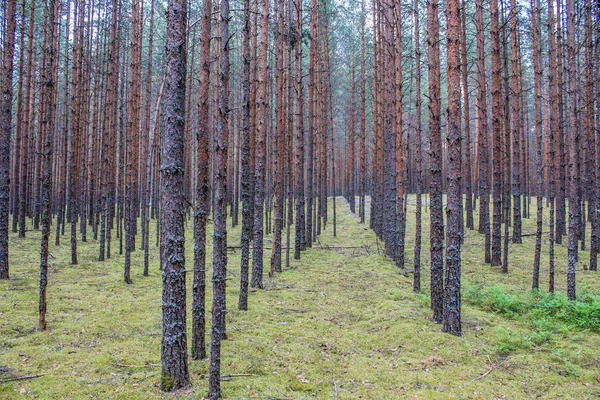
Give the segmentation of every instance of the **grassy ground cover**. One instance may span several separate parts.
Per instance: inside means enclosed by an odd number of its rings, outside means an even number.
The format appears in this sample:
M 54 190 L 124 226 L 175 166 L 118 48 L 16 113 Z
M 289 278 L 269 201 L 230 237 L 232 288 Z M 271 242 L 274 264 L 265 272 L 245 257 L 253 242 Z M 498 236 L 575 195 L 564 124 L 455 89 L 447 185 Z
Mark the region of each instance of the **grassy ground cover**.
M 350 213 L 344 201 L 338 198 L 338 236 L 334 239 L 329 225 L 316 244 L 266 284 L 266 290 L 250 293 L 250 311 L 238 312 L 239 249 L 229 253 L 228 316 L 229 337 L 223 347 L 224 398 L 297 399 L 347 399 L 454 398 L 458 399 L 527 398 L 594 398 L 600 396 L 600 274 L 584 270 L 589 254 L 582 251 L 578 268 L 578 303 L 565 301 L 566 247 L 557 247 L 557 296 L 530 293 L 534 236 L 526 236 L 522 245 L 511 245 L 508 276 L 483 263 L 482 237 L 474 231 L 467 232 L 463 252 L 463 338 L 457 338 L 440 332 L 440 326 L 431 321 L 428 301 L 429 273 L 428 213 L 424 213 L 422 294 L 413 294 L 410 270 L 400 271 L 380 253 L 376 236 Z M 150 277 L 142 278 L 142 252 L 136 251 L 133 261 L 132 285 L 124 285 L 122 275 L 123 257 L 118 255 L 105 262 L 97 262 L 97 242 L 80 243 L 80 265 L 70 267 L 68 239 L 60 247 L 51 246 L 52 264 L 48 294 L 48 332 L 37 332 L 37 300 L 39 232 L 28 232 L 27 240 L 10 235 L 12 280 L 0 283 L 0 381 L 17 376 L 45 374 L 33 379 L 0 383 L 0 398 L 82 399 L 93 398 L 145 399 L 176 398 L 203 398 L 207 392 L 208 361 L 189 361 L 193 388 L 174 396 L 161 393 L 157 387 L 160 357 L 161 290 L 157 248 L 152 247 Z M 414 237 L 414 198 L 408 199 L 407 258 L 411 260 Z M 542 288 L 547 286 L 547 241 L 545 237 L 542 261 Z M 524 221 L 524 234 L 535 233 L 534 215 Z M 230 230 L 229 245 L 239 245 L 239 227 Z M 188 263 L 192 261 L 191 222 L 188 234 Z M 191 272 L 188 276 L 188 293 L 191 288 Z

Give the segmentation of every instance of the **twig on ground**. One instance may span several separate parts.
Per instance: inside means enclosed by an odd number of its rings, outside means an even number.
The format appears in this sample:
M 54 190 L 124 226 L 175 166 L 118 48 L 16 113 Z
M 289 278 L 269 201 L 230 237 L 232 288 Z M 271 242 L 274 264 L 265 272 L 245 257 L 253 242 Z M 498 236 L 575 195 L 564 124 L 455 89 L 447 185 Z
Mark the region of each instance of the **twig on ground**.
M 8 378 L 0 380 L 0 383 L 3 383 L 13 381 L 18 381 L 32 379 L 40 377 L 45 376 L 45 374 L 39 374 L 37 375 L 33 375 L 14 377 Z

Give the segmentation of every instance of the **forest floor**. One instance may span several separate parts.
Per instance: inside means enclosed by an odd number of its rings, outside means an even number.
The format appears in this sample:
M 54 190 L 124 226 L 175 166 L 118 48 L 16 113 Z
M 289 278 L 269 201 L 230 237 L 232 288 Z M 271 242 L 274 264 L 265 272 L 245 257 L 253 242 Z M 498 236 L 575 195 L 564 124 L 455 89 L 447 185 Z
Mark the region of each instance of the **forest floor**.
M 583 270 L 590 253 L 581 252 L 577 281 L 580 301 L 571 305 L 564 299 L 566 247 L 557 247 L 557 297 L 530 294 L 534 236 L 524 236 L 524 244 L 511 244 L 508 275 L 483 263 L 482 238 L 476 231 L 467 231 L 463 254 L 463 338 L 444 334 L 432 320 L 429 308 L 429 213 L 423 212 L 423 294 L 412 293 L 411 261 L 403 272 L 382 255 L 375 234 L 350 213 L 346 202 L 338 197 L 337 238 L 332 237 L 331 221 L 314 246 L 274 277 L 266 280 L 266 290 L 250 292 L 249 312 L 237 311 L 239 276 L 239 249 L 229 253 L 228 314 L 228 339 L 223 346 L 223 394 L 226 399 L 250 398 L 271 399 L 347 399 L 458 398 L 462 399 L 545 398 L 595 398 L 600 396 L 600 273 Z M 133 285 L 124 285 L 122 274 L 123 256 L 116 256 L 105 262 L 97 262 L 98 244 L 93 240 L 79 244 L 79 265 L 71 267 L 68 237 L 64 237 L 59 247 L 52 246 L 48 293 L 48 332 L 37 331 L 38 266 L 39 232 L 29 232 L 26 240 L 10 234 L 11 281 L 0 281 L 0 399 L 36 397 L 42 399 L 118 398 L 123 399 L 202 398 L 207 394 L 209 361 L 189 361 L 193 388 L 173 396 L 158 390 L 161 330 L 161 274 L 158 268 L 158 248 L 152 247 L 150 277 L 142 277 L 142 251 L 135 252 L 132 271 Z M 407 259 L 412 260 L 414 237 L 414 197 L 409 198 L 406 249 Z M 541 285 L 547 287 L 547 236 L 543 246 Z M 530 218 L 524 220 L 523 234 L 535 233 L 535 208 Z M 239 226 L 230 230 L 229 246 L 239 245 Z M 187 261 L 192 262 L 193 239 L 188 230 Z M 2 382 L 7 379 L 44 374 L 32 379 Z M 188 273 L 188 294 L 193 275 Z M 269 259 L 271 250 L 265 250 L 265 260 Z M 209 284 L 207 298 L 213 297 Z M 208 266 L 213 254 L 208 250 Z

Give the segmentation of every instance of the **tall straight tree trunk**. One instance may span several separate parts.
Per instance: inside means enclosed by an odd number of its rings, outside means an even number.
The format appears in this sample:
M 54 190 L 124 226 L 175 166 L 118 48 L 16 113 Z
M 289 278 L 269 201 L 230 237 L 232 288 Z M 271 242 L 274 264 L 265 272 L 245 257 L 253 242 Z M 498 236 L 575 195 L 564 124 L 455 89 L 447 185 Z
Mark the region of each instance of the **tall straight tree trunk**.
M 6 23 L 6 31 L 4 35 L 2 73 L 2 97 L 0 107 L 0 279 L 9 279 L 9 256 L 8 241 L 9 219 L 10 167 L 10 152 L 12 121 L 12 95 L 15 41 L 16 20 L 16 0 L 8 0 L 5 17 Z
M 488 129 L 487 97 L 486 82 L 485 49 L 485 41 L 483 19 L 483 0 L 476 0 L 476 25 L 478 85 L 477 110 L 478 145 L 479 171 L 479 188 L 478 190 L 480 199 L 479 218 L 479 232 L 483 234 L 485 238 L 484 251 L 484 258 L 486 263 L 491 263 L 491 240 L 489 206 L 490 197 L 489 170 L 490 172 L 488 145 L 489 140 Z
M 396 146 L 395 144 L 396 160 L 396 208 L 395 217 L 397 225 L 397 245 L 395 257 L 396 261 L 396 266 L 403 269 L 405 262 L 404 247 L 406 225 L 404 198 L 405 194 L 404 187 L 404 157 L 403 134 L 403 127 L 402 74 L 402 19 L 400 3 L 399 2 L 394 6 L 395 16 L 395 50 L 394 54 L 395 60 L 395 126 Z
M 463 166 L 464 176 L 464 188 L 466 196 L 465 204 L 466 222 L 467 228 L 474 230 L 473 209 L 473 188 L 471 152 L 471 135 L 470 112 L 470 101 L 469 96 L 467 46 L 466 33 L 467 29 L 466 24 L 466 1 L 462 0 L 461 6 L 463 11 L 461 15 L 461 67 L 463 91 L 464 124 L 465 142 L 464 147 L 465 153 L 463 157 L 464 162 Z
M 512 243 L 522 243 L 521 198 L 521 175 L 520 170 L 521 166 L 520 151 L 521 126 L 523 117 L 521 103 L 522 99 L 521 86 L 521 76 L 519 66 L 520 55 L 518 36 L 518 13 L 516 0 L 511 0 L 510 5 L 511 41 L 511 80 L 512 104 L 511 133 L 512 145 L 511 190 L 513 198 L 513 230 Z
M 562 244 L 562 236 L 566 235 L 566 228 L 567 224 L 566 219 L 567 178 L 566 174 L 567 168 L 567 155 L 566 146 L 568 139 L 564 130 L 569 128 L 565 126 L 564 108 L 567 102 L 565 98 L 564 87 L 564 46 L 562 24 L 563 19 L 562 8 L 562 4 L 563 0 L 556 0 L 556 58 L 557 64 L 556 68 L 557 102 L 558 111 L 556 120 L 557 126 L 556 149 L 559 152 L 557 177 L 558 179 L 556 205 L 556 243 Z
M 415 124 L 417 148 L 416 155 L 417 160 L 416 171 L 417 178 L 416 199 L 415 230 L 414 266 L 413 283 L 413 292 L 420 292 L 421 288 L 421 253 L 422 231 L 422 200 L 423 186 L 422 135 L 422 121 L 421 77 L 421 45 L 420 40 L 419 7 L 420 3 L 419 0 L 414 0 L 413 8 L 414 14 L 414 29 L 415 51 L 415 83 L 416 87 L 415 104 L 415 117 L 416 121 Z
M 244 22 L 242 34 L 242 53 L 243 63 L 242 96 L 241 158 L 241 190 L 242 212 L 241 251 L 240 294 L 238 306 L 240 310 L 248 310 L 248 304 L 249 264 L 250 246 L 252 239 L 253 209 L 253 199 L 251 196 L 251 180 L 253 176 L 250 166 L 251 129 L 250 124 L 250 105 L 251 53 L 250 46 L 251 24 L 251 5 L 250 0 L 244 0 Z M 210 14 L 210 8 L 206 11 Z
M 42 235 L 40 249 L 40 283 L 39 306 L 39 322 L 38 326 L 40 330 L 46 330 L 46 313 L 47 309 L 46 294 L 48 277 L 49 257 L 48 247 L 51 230 L 52 168 L 52 154 L 54 138 L 53 138 L 56 107 L 56 48 L 58 41 L 58 12 L 59 2 L 48 0 L 45 7 L 44 40 L 44 62 L 41 73 L 41 98 L 43 102 L 43 111 L 40 123 L 40 135 L 44 137 L 43 156 L 43 172 L 41 196 L 41 209 Z
M 131 253 L 135 248 L 135 238 L 137 219 L 137 204 L 136 200 L 138 184 L 138 158 L 140 114 L 141 80 L 141 55 L 142 37 L 141 0 L 132 0 L 132 17 L 131 50 L 129 85 L 130 89 L 128 107 L 127 131 L 126 136 L 127 158 L 125 178 L 125 256 L 124 279 L 127 284 L 132 283 L 130 275 Z
M 20 181 L 19 183 L 20 176 L 19 172 L 20 162 L 20 155 L 22 131 L 23 109 L 23 89 L 25 77 L 24 68 L 25 33 L 26 21 L 26 6 L 27 2 L 23 1 L 21 6 L 19 44 L 19 56 L 18 83 L 17 96 L 16 129 L 14 143 L 14 160 L 12 163 L 12 184 L 10 200 L 10 208 L 12 215 L 12 225 L 11 229 L 14 234 L 18 231 L 18 212 Z M 0 267 L 0 279 L 2 279 L 2 267 Z
M 461 336 L 461 303 L 460 290 L 461 268 L 461 242 L 462 238 L 461 223 L 462 219 L 461 168 L 461 93 L 460 82 L 461 78 L 460 63 L 460 34 L 461 26 L 459 0 L 448 0 L 446 17 L 447 21 L 447 50 L 448 76 L 447 80 L 448 102 L 447 170 L 447 204 L 446 211 L 448 228 L 446 252 L 446 265 L 443 322 L 443 331 L 457 336 Z
M 251 287 L 263 289 L 264 214 L 265 192 L 266 151 L 267 121 L 267 113 L 268 59 L 269 5 L 269 0 L 261 0 L 260 19 L 260 40 L 259 49 L 260 53 L 258 65 L 257 84 L 257 104 L 256 119 L 257 123 L 256 140 L 256 152 L 254 214 L 253 259 L 252 272 Z
M 549 69 L 548 73 L 549 95 L 549 130 L 548 140 L 549 146 L 548 155 L 549 173 L 549 206 L 550 210 L 549 221 L 549 292 L 553 294 L 555 278 L 554 251 L 555 236 L 557 231 L 555 228 L 555 213 L 557 201 L 555 197 L 557 188 L 556 181 L 555 161 L 556 147 L 556 138 L 554 135 L 555 129 L 558 133 L 559 117 L 558 94 L 558 84 L 555 82 L 558 76 L 557 69 L 556 48 L 553 0 L 547 0 L 548 12 L 548 47 Z
M 71 72 L 73 82 L 71 86 L 71 127 L 69 130 L 69 175 L 68 179 L 69 193 L 69 209 L 68 213 L 71 226 L 70 232 L 71 256 L 71 264 L 74 265 L 78 264 L 77 246 L 77 222 L 79 205 L 80 175 L 78 166 L 79 166 L 80 133 L 81 125 L 81 107 L 82 100 L 80 95 L 83 77 L 81 61 L 83 48 L 82 39 L 84 5 L 84 0 L 75 0 L 74 7 L 74 17 L 72 69 Z
M 575 34 L 577 17 L 575 13 L 574 0 L 567 0 L 567 46 L 568 50 L 567 69 L 569 84 L 568 88 L 569 108 L 568 112 L 569 118 L 569 162 L 568 166 L 569 172 L 569 216 L 568 249 L 567 288 L 567 295 L 570 300 L 576 300 L 576 283 L 575 279 L 578 254 L 578 240 L 580 219 L 579 192 L 580 177 L 576 167 L 579 148 L 579 134 L 577 130 L 577 123 L 578 113 L 576 97 L 577 95 L 577 75 L 576 66 L 577 50 L 575 42 Z
M 440 119 L 441 115 L 440 72 L 439 31 L 439 4 L 437 0 L 427 0 L 427 30 L 428 55 L 429 115 L 430 147 L 430 168 L 431 172 L 430 183 L 430 242 L 431 264 L 431 304 L 434 322 L 442 323 L 443 313 L 444 285 L 444 257 L 443 253 L 444 227 L 442 197 L 442 151 Z
M 191 353 L 193 359 L 206 359 L 205 329 L 206 321 L 205 301 L 206 283 L 206 228 L 210 206 L 209 163 L 209 137 L 210 133 L 209 118 L 210 64 L 210 46 L 212 1 L 206 0 L 202 7 L 200 42 L 200 78 L 198 116 L 198 126 L 196 156 L 197 160 L 196 171 L 197 180 L 196 187 L 196 209 L 194 215 L 194 271 L 192 301 L 192 345 Z
M 296 27 L 295 56 L 296 77 L 295 80 L 296 104 L 295 151 L 294 159 L 295 167 L 295 194 L 296 202 L 295 233 L 295 244 L 294 259 L 300 259 L 300 251 L 305 249 L 306 243 L 305 230 L 306 226 L 305 213 L 304 172 L 304 100 L 303 92 L 302 71 L 302 4 L 301 0 L 296 0 Z
M 594 96 L 594 42 L 592 22 L 592 4 L 591 0 L 585 0 L 585 50 L 584 91 L 585 111 L 584 124 L 585 134 L 588 141 L 589 157 L 590 168 L 589 169 L 588 199 L 590 212 L 591 226 L 590 253 L 590 270 L 597 271 L 597 257 L 600 246 L 600 221 L 596 211 L 600 205 L 598 198 L 600 192 L 598 189 L 598 176 L 597 172 L 598 164 L 596 147 L 598 143 L 596 140 L 596 136 L 594 123 L 595 119 L 594 114 L 595 109 Z
M 185 95 L 187 4 L 186 0 L 168 0 L 167 12 L 165 103 L 165 129 L 163 138 L 160 167 L 162 200 L 160 214 L 161 261 L 163 273 L 161 368 L 160 388 L 164 391 L 172 391 L 189 386 L 189 377 L 187 355 L 186 312 L 186 286 L 184 221 L 186 202 L 184 192 L 184 169 Z
M 275 220 L 273 236 L 273 242 L 270 266 L 270 274 L 272 277 L 275 272 L 281 272 L 281 262 L 282 234 L 284 218 L 285 158 L 285 127 L 286 121 L 285 114 L 286 80 L 285 61 L 284 59 L 286 51 L 285 47 L 286 39 L 284 20 L 284 0 L 277 0 L 277 27 L 276 76 L 277 96 L 276 119 L 275 133 L 276 141 L 274 147 L 275 153 L 273 166 L 275 174 L 274 191 L 274 204 Z
M 218 43 L 220 47 L 218 90 L 218 108 L 216 116 L 216 126 L 213 147 L 214 151 L 213 180 L 214 193 L 213 200 L 214 229 L 213 240 L 213 275 L 212 280 L 213 288 L 211 347 L 209 387 L 209 399 L 217 399 L 221 397 L 220 381 L 221 367 L 221 342 L 225 337 L 227 261 L 227 226 L 226 222 L 227 212 L 227 184 L 228 120 L 229 106 L 228 102 L 229 92 L 229 0 L 220 0 L 220 18 L 219 23 L 220 39 Z
M 540 0 L 531 0 L 530 4 L 532 12 L 531 23 L 532 34 L 534 79 L 534 106 L 536 149 L 536 173 L 537 179 L 536 181 L 537 201 L 536 237 L 533 269 L 532 290 L 539 290 L 540 263 L 542 240 L 543 216 L 543 181 L 542 158 L 543 138 L 542 89 L 541 85 L 543 72 L 541 64 L 541 52 L 540 39 L 541 35 L 540 26 Z
M 366 67 L 365 62 L 366 58 L 365 53 L 365 43 L 366 39 L 365 34 L 366 11 L 365 4 L 365 0 L 361 0 L 361 55 L 360 90 L 361 94 L 360 119 L 360 138 L 359 185 L 359 217 L 361 223 L 365 223 L 365 208 L 366 186 L 367 177 L 366 174 Z
M 498 0 L 491 0 L 490 6 L 492 57 L 492 122 L 493 144 L 493 218 L 492 241 L 492 253 L 491 266 L 500 266 L 502 254 L 501 243 L 502 203 L 502 135 L 501 116 L 503 115 L 502 108 L 501 77 L 502 64 L 500 54 L 500 41 Z
M 20 158 L 21 163 L 20 170 L 21 177 L 20 178 L 19 211 L 19 238 L 25 238 L 26 228 L 27 200 L 28 195 L 29 169 L 29 153 L 31 104 L 33 103 L 31 94 L 32 92 L 33 81 L 32 77 L 34 56 L 33 49 L 34 15 L 35 17 L 35 1 L 31 1 L 28 28 L 27 61 L 27 67 L 25 89 L 25 102 L 22 125 L 21 153 Z M 68 83 L 68 69 L 64 73 L 67 78 L 64 83 Z M 67 16 L 67 30 L 68 32 L 70 18 Z M 65 117 L 65 124 L 69 123 Z M 64 112 L 68 117 L 68 111 Z
M 355 188 L 354 184 L 355 180 L 355 144 L 356 140 L 355 129 L 355 65 L 354 54 L 352 54 L 350 81 L 350 87 L 348 117 L 347 142 L 347 157 L 346 161 L 347 165 L 347 200 L 349 203 L 350 210 L 353 214 L 356 212 L 355 201 Z
M 306 148 L 306 200 L 306 217 L 305 242 L 307 247 L 312 247 L 313 237 L 313 215 L 314 191 L 313 184 L 315 159 L 314 161 L 314 133 L 317 128 L 315 122 L 315 100 L 316 78 L 316 73 L 315 69 L 317 62 L 317 55 L 318 51 L 317 46 L 318 35 L 317 28 L 319 10 L 317 0 L 310 0 L 310 32 L 309 63 L 308 104 L 308 127 Z
M 146 77 L 146 93 L 145 116 L 144 126 L 148 136 L 148 142 L 146 145 L 146 160 L 141 161 L 146 163 L 145 170 L 145 182 L 141 204 L 142 208 L 142 215 L 141 213 L 143 227 L 142 238 L 142 245 L 144 252 L 144 266 L 143 275 L 148 277 L 149 271 L 149 238 L 150 212 L 153 162 L 154 146 L 156 146 L 157 136 L 156 124 L 151 125 L 150 121 L 152 93 L 153 52 L 154 24 L 154 15 L 155 1 L 151 0 L 150 19 L 148 46 Z
M 383 133 L 384 155 L 383 159 L 384 167 L 383 194 L 384 208 L 384 230 L 385 252 L 386 256 L 395 259 L 398 245 L 396 214 L 397 183 L 396 174 L 402 171 L 396 171 L 396 136 L 395 115 L 396 111 L 395 74 L 395 61 L 394 28 L 395 23 L 394 10 L 394 3 L 390 0 L 382 0 L 382 7 L 383 18 L 380 22 L 383 35 L 384 92 L 385 100 L 383 127 Z

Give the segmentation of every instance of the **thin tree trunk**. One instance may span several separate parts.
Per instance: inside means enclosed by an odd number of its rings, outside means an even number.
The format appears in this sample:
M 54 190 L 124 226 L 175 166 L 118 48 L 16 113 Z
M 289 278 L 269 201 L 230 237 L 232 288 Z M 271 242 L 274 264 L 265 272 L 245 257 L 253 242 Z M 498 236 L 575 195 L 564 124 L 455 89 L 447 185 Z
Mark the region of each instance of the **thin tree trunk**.
M 9 279 L 9 250 L 8 246 L 9 212 L 10 174 L 10 150 L 12 123 L 12 95 L 15 41 L 16 21 L 16 0 L 8 0 L 5 17 L 6 23 L 6 31 L 4 36 L 3 51 L 2 76 L 2 96 L 0 110 L 0 279 Z M 47 80 L 51 80 L 51 76 L 47 76 Z M 50 21 L 54 21 L 53 17 Z M 51 22 L 47 22 L 50 26 Z
M 442 323 L 443 313 L 444 285 L 444 260 L 443 255 L 444 225 L 442 203 L 442 149 L 440 124 L 441 112 L 440 77 L 440 69 L 438 0 L 427 0 L 428 60 L 429 107 L 430 155 L 430 167 L 431 171 L 430 184 L 430 225 L 431 281 L 431 307 L 433 311 L 433 318 L 435 322 Z

